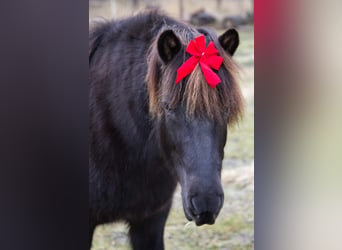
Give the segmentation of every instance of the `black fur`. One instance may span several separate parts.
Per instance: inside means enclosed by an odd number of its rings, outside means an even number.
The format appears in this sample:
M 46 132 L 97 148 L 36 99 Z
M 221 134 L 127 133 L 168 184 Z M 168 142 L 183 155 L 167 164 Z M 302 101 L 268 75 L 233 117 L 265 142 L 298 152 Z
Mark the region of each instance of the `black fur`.
M 165 167 L 158 148 L 157 139 L 148 113 L 148 98 L 144 81 L 147 68 L 146 57 L 148 48 L 164 23 L 164 19 L 169 23 L 174 22 L 167 18 L 154 15 L 145 15 L 113 23 L 109 22 L 101 25 L 90 34 L 90 54 L 89 58 L 90 70 L 90 155 L 89 165 L 90 187 L 90 242 L 96 225 L 119 220 L 123 220 L 129 223 L 133 246 L 137 249 L 162 249 L 163 242 L 162 238 L 164 223 L 155 218 L 166 218 L 171 205 L 172 196 L 177 182 L 176 178 Z M 141 242 L 140 237 L 136 236 L 139 229 L 150 235 L 147 241 L 155 238 L 153 230 L 159 236 L 156 242 Z M 151 229 L 143 230 L 147 225 Z

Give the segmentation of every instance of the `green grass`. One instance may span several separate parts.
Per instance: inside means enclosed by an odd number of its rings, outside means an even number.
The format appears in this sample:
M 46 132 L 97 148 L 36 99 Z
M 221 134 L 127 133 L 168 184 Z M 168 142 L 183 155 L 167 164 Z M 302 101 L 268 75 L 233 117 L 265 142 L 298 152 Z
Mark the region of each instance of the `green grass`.
M 178 216 L 183 212 L 175 208 L 170 215 L 165 232 L 165 243 L 166 249 L 224 249 L 228 246 L 233 247 L 246 247 L 243 249 L 252 249 L 247 247 L 251 244 L 251 239 L 253 236 L 253 224 L 247 224 L 244 218 L 238 214 L 234 214 L 224 217 L 220 215 L 215 224 L 211 226 L 207 225 L 199 227 L 196 226 L 192 223 L 186 226 L 184 216 L 184 214 L 182 219 Z M 236 239 L 242 231 L 250 238 L 244 239 L 245 236 L 241 236 L 240 239 Z
M 225 154 L 225 158 L 230 162 L 234 161 L 236 164 L 241 165 L 248 163 L 254 159 L 254 111 L 247 107 L 244 119 L 234 128 L 228 128 L 228 136 L 227 143 L 224 150 Z

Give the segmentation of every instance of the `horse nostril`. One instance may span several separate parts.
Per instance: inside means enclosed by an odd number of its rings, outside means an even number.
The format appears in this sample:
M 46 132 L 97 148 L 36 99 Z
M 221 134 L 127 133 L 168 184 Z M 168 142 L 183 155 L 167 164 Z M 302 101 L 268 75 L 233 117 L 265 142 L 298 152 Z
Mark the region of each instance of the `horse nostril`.
M 195 208 L 194 202 L 194 198 L 193 196 L 190 200 L 190 206 L 193 211 Z
M 219 209 L 221 209 L 223 205 L 224 201 L 224 195 L 223 194 L 218 196 L 219 198 Z
M 190 199 L 190 207 L 192 211 L 194 214 L 198 214 L 202 212 L 201 211 L 204 205 L 202 200 L 197 196 L 195 196 Z

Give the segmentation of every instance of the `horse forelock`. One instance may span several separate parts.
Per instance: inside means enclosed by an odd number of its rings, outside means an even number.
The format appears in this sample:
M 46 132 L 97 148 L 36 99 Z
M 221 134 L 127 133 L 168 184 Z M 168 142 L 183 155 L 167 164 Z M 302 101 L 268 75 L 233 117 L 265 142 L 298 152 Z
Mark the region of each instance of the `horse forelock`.
M 228 112 L 228 125 L 234 125 L 242 116 L 244 103 L 238 83 L 238 77 L 239 69 L 236 63 L 232 59 L 224 50 L 219 43 L 216 35 L 209 31 L 210 38 L 214 43 L 221 57 L 223 57 L 223 62 L 217 73 L 222 81 L 214 88 L 210 87 L 206 81 L 199 65 L 197 65 L 193 72 L 182 81 L 176 85 L 176 71 L 189 57 L 185 51 L 186 47 L 191 39 L 200 34 L 198 31 L 188 26 L 179 26 L 166 26 L 160 33 L 164 30 L 168 29 L 172 29 L 179 38 L 182 44 L 182 48 L 172 61 L 165 65 L 161 60 L 158 53 L 157 44 L 158 35 L 149 50 L 148 57 L 148 70 L 146 79 L 149 97 L 149 108 L 152 118 L 157 117 L 163 113 L 162 105 L 165 101 L 169 108 L 173 109 L 180 105 L 184 105 L 187 117 L 196 116 L 200 116 L 212 118 L 216 120 L 222 120 L 224 112 Z

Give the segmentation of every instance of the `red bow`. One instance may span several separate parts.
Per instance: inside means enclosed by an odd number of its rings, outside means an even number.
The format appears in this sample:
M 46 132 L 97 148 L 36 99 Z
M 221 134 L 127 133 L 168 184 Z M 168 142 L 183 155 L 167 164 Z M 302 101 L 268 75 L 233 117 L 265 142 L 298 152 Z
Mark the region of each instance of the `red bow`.
M 187 47 L 186 52 L 193 56 L 186 61 L 178 68 L 177 73 L 176 83 L 179 83 L 181 80 L 192 72 L 198 63 L 199 63 L 204 76 L 208 84 L 213 88 L 221 82 L 219 76 L 214 72 L 213 72 L 211 68 L 218 70 L 223 62 L 223 58 L 218 55 L 218 52 L 214 45 L 213 41 L 210 41 L 206 49 L 205 46 L 205 39 L 204 35 L 199 35 L 201 36 L 196 37 L 194 42 L 192 39 Z

